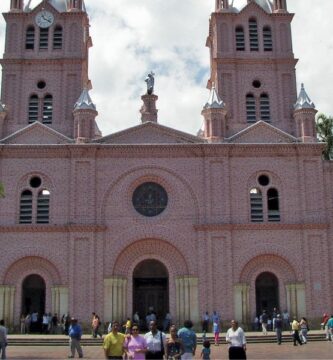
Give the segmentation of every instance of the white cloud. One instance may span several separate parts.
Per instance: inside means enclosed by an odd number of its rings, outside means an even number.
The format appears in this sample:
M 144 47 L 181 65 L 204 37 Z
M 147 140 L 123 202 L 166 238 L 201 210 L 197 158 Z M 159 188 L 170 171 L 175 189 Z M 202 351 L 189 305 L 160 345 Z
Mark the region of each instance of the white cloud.
M 209 0 L 116 0 L 85 0 L 91 23 L 91 33 L 94 45 L 90 53 L 90 77 L 94 87 L 91 94 L 99 112 L 98 123 L 104 135 L 138 124 L 140 120 L 141 95 L 145 92 L 144 79 L 148 71 L 153 70 L 156 74 L 156 86 L 155 91 L 158 96 L 159 120 L 162 124 L 195 134 L 202 122 L 201 111 L 203 103 L 207 100 L 208 92 L 205 88 L 209 71 L 209 54 L 205 44 L 208 31 L 208 22 L 215 0 Z M 333 0 L 321 0 L 315 9 L 313 0 L 288 0 L 289 11 L 297 13 L 293 22 L 293 39 L 295 56 L 300 59 L 297 69 L 298 88 L 303 81 L 309 95 L 316 105 L 318 110 L 333 116 L 332 90 L 333 86 L 333 68 L 331 64 L 333 57 L 333 39 L 330 35 L 330 15 L 333 11 Z M 0 11 L 8 11 L 10 0 L 0 2 Z M 0 47 L 3 48 L 4 38 L 4 21 L 0 28 Z M 38 0 L 34 0 L 33 5 L 38 4 Z

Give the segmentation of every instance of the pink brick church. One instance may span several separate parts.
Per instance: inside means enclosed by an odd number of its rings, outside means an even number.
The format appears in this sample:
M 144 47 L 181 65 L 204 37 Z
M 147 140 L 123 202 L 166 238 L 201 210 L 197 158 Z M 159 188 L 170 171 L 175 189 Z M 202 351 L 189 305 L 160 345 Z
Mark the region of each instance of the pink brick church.
M 287 0 L 216 0 L 215 12 L 211 14 L 207 41 L 211 62 L 208 100 L 202 111 L 205 126 L 195 135 L 166 127 L 157 116 L 157 96 L 152 85 L 142 97 L 142 124 L 103 137 L 95 122 L 98 112 L 89 95 L 88 53 L 92 43 L 89 33 L 89 20 L 83 0 L 44 0 L 34 9 L 22 0 L 8 0 L 8 12 L 3 13 L 7 28 L 5 50 L 1 63 L 3 72 L 0 111 L 0 179 L 7 195 L 0 202 L 0 316 L 10 324 L 19 324 L 20 314 L 34 311 L 76 315 L 82 322 L 89 322 L 92 311 L 98 312 L 103 320 L 124 319 L 137 310 L 142 318 L 152 306 L 161 320 L 169 309 L 176 324 L 190 317 L 197 324 L 205 311 L 218 311 L 224 320 L 235 318 L 246 324 L 264 309 L 288 309 L 290 314 L 318 320 L 324 312 L 333 311 L 333 284 L 331 280 L 333 251 L 332 239 L 333 165 L 322 159 L 323 144 L 317 143 L 315 128 L 316 110 L 303 85 L 297 92 L 291 33 L 292 14 L 287 11 Z

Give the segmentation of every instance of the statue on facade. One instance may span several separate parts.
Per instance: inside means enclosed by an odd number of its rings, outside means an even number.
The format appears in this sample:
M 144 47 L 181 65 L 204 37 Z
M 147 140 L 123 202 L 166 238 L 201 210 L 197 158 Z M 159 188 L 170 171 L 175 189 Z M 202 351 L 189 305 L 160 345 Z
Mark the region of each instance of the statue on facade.
M 147 93 L 148 95 L 152 95 L 154 91 L 154 84 L 155 80 L 154 77 L 155 75 L 152 70 L 147 76 L 145 80 L 145 81 L 147 84 Z

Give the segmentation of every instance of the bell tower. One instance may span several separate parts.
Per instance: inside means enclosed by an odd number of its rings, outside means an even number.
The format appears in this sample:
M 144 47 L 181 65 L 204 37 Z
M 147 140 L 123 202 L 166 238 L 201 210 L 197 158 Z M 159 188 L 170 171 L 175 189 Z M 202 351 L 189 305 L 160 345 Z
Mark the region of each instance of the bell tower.
M 17 11 L 23 11 L 23 0 L 11 0 L 10 7 L 10 11 L 14 12 Z
M 3 136 L 7 136 L 35 122 L 39 122 L 52 128 L 70 138 L 74 138 L 74 127 L 73 108 L 83 89 L 89 84 L 88 73 L 88 52 L 92 44 L 89 32 L 89 20 L 82 1 L 71 1 L 70 5 L 66 0 L 43 0 L 36 7 L 31 9 L 23 8 L 23 0 L 10 0 L 10 12 L 3 14 L 7 26 L 4 57 L 0 61 L 3 70 L 1 94 L 1 102 L 6 105 L 7 116 L 3 128 Z M 74 6 L 76 11 L 72 11 Z
M 295 67 L 297 63 L 293 53 L 291 33 L 291 23 L 294 15 L 287 11 L 286 0 L 249 0 L 240 5 L 241 2 L 235 2 L 233 7 L 230 1 L 216 0 L 215 13 L 211 14 L 207 44 L 210 50 L 211 66 L 211 73 L 207 88 L 211 89 L 214 82 L 216 92 L 224 102 L 228 111 L 226 129 L 226 137 L 229 137 L 258 121 L 264 121 L 292 135 L 296 135 L 296 128 L 294 120 L 294 107 L 297 97 Z

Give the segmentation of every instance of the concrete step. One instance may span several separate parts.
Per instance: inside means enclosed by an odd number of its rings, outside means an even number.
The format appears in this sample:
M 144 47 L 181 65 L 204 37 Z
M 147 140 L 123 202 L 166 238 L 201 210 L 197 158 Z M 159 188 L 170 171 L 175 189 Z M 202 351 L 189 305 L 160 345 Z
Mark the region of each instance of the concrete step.
M 34 336 L 26 335 L 28 336 L 21 335 L 17 336 L 13 335 L 10 335 L 8 340 L 9 346 L 67 346 L 69 341 L 68 337 L 64 336 Z M 266 336 L 256 334 L 246 333 L 247 343 L 251 344 L 260 343 L 276 343 L 276 337 L 273 333 Z M 102 346 L 103 339 L 94 339 L 87 336 L 84 336 L 81 341 L 82 346 Z M 321 333 L 308 334 L 308 342 L 319 341 L 326 341 L 325 335 Z M 293 341 L 291 333 L 287 333 L 283 334 L 282 341 L 284 342 L 291 342 Z M 225 333 L 220 338 L 220 344 L 225 344 Z M 206 339 L 210 340 L 211 344 L 214 344 L 214 340 L 213 336 L 207 336 Z M 198 334 L 198 344 L 202 344 L 203 338 Z

